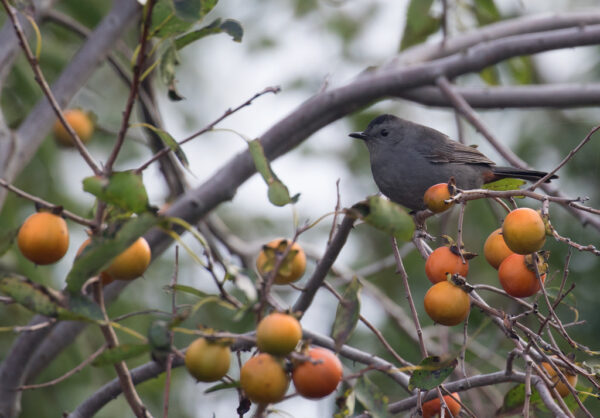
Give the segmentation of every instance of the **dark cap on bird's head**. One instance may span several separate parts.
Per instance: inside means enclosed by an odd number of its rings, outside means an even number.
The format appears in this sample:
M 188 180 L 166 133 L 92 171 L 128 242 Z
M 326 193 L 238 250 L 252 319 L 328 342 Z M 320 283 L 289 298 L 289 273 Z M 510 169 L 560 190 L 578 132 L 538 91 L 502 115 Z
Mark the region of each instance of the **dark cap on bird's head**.
M 349 136 L 355 138 L 359 139 L 366 140 L 374 136 L 377 129 L 381 128 L 380 135 L 386 137 L 389 131 L 385 127 L 391 123 L 398 127 L 402 125 L 405 121 L 393 115 L 389 114 L 383 114 L 375 118 L 370 122 L 365 130 L 361 132 L 354 132 L 349 134 Z

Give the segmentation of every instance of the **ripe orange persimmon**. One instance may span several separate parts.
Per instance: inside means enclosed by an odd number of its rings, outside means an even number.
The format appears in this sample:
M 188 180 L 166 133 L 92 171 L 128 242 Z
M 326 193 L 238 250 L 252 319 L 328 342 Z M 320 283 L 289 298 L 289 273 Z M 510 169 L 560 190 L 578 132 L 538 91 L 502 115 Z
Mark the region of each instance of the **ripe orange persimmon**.
M 336 355 L 331 351 L 327 349 L 319 347 L 313 347 L 308 350 L 307 354 L 310 360 L 299 363 L 295 366 L 292 372 L 292 377 L 297 393 L 306 398 L 313 399 L 317 399 L 325 397 L 335 391 L 343 375 L 342 364 Z
M 286 284 L 294 282 L 300 279 L 304 273 L 306 266 L 306 257 L 304 252 L 300 245 L 294 242 L 288 254 L 282 263 L 274 279 L 274 284 Z M 291 241 L 284 239 L 276 239 L 265 245 L 258 255 L 256 262 L 257 269 L 264 278 L 273 270 L 279 257 L 285 252 Z
M 293 351 L 302 337 L 302 329 L 300 324 L 296 318 L 290 315 L 282 313 L 274 312 L 265 317 L 259 322 L 256 332 L 257 346 L 260 351 L 269 353 L 275 355 L 285 355 Z
M 540 214 L 535 210 L 528 208 L 519 208 L 510 212 L 506 217 L 502 226 L 502 235 L 507 246 L 515 253 L 523 255 L 533 253 L 541 249 L 545 242 L 546 234 L 544 222 Z
M 80 109 L 70 109 L 63 112 L 65 118 L 79 137 L 83 143 L 87 143 L 91 139 L 94 129 L 94 124 L 88 114 Z M 56 140 L 60 145 L 72 147 L 74 143 L 72 138 L 59 119 L 56 121 L 53 127 L 53 133 Z
M 441 403 L 439 397 L 436 397 L 422 404 L 423 418 L 432 418 L 441 415 Z M 453 398 L 460 400 L 459 394 L 455 392 L 451 396 L 447 395 L 443 396 L 445 402 L 448 407 L 445 415 L 448 416 L 448 408 L 451 413 L 453 417 L 458 417 L 461 409 L 461 405 Z
M 484 255 L 489 264 L 496 269 L 498 269 L 501 263 L 510 255 L 514 254 L 506 244 L 503 237 L 501 228 L 498 228 L 489 235 L 484 244 Z
M 289 378 L 282 365 L 282 360 L 279 360 L 267 353 L 260 353 L 247 361 L 242 367 L 240 373 L 240 385 L 246 395 L 252 402 L 265 404 L 278 402 L 284 397 L 289 385 Z
M 444 202 L 452 197 L 451 188 L 447 183 L 440 183 L 429 187 L 425 193 L 423 198 L 424 202 L 428 209 L 435 213 L 439 213 L 443 212 L 452 207 L 453 203 L 447 204 L 449 203 Z
M 542 362 L 541 365 L 546 371 L 550 377 L 556 389 L 559 394 L 563 398 L 567 396 L 571 393 L 568 387 L 565 383 L 561 381 L 555 369 L 547 362 Z M 577 374 L 572 374 L 565 369 L 560 367 L 561 372 L 565 375 L 568 383 L 574 388 L 577 382 L 578 378 Z
M 458 286 L 448 281 L 443 281 L 435 284 L 428 290 L 424 298 L 424 306 L 427 313 L 434 322 L 448 326 L 454 326 L 464 321 L 468 316 L 470 309 L 470 299 L 468 294 Z
M 123 280 L 132 280 L 142 275 L 150 264 L 151 260 L 151 249 L 145 238 L 140 237 L 128 248 L 113 260 L 109 267 L 104 271 L 114 279 Z
M 519 254 L 513 254 L 506 258 L 500 265 L 498 272 L 498 277 L 503 288 L 509 295 L 520 298 L 531 296 L 540 290 L 540 283 L 536 277 L 535 272 L 528 267 L 526 260 L 526 256 Z M 541 278 L 542 284 L 545 280 L 546 274 L 542 274 Z
M 62 217 L 48 212 L 39 212 L 29 216 L 24 222 L 18 232 L 17 243 L 22 254 L 28 259 L 38 265 L 47 265 L 58 261 L 66 254 L 69 244 L 69 234 L 66 222 Z
M 229 371 L 231 354 L 230 349 L 226 344 L 218 342 L 211 342 L 204 338 L 198 338 L 191 343 L 188 348 L 185 355 L 185 364 L 189 373 L 199 381 L 206 382 L 211 382 L 219 380 Z
M 452 275 L 457 273 L 465 277 L 468 273 L 468 261 L 463 262 L 460 256 L 452 252 L 449 247 L 444 246 L 438 248 L 431 253 L 427 259 L 425 265 L 425 272 L 430 281 L 434 284 L 443 281 L 447 280 L 447 274 L 450 273 Z

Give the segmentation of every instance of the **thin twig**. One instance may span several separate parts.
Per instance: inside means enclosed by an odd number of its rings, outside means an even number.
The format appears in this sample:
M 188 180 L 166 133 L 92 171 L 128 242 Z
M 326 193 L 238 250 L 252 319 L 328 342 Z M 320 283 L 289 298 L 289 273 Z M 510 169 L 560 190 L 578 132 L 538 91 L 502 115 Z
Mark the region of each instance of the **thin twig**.
M 0 185 L 20 197 L 24 198 L 33 202 L 40 206 L 45 207 L 49 209 L 57 209 L 63 207 L 60 205 L 56 205 L 46 201 L 36 196 L 30 194 L 24 191 L 19 189 L 5 181 L 4 179 L 0 178 Z M 70 219 L 79 224 L 93 228 L 96 226 L 95 222 L 85 218 L 79 216 L 67 210 L 62 209 L 61 214 L 66 218 Z
M 137 393 L 129 371 L 124 361 L 121 361 L 114 364 L 115 369 L 124 395 L 134 414 L 138 418 L 147 418 L 152 416 L 143 404 Z M 111 326 L 106 310 L 104 302 L 104 296 L 101 283 L 97 282 L 93 286 L 95 296 L 104 318 L 105 324 L 100 324 L 100 328 L 104 336 L 109 348 L 114 348 L 118 346 L 118 340 L 116 334 Z
M 43 388 L 55 385 L 65 380 L 71 376 L 77 373 L 90 364 L 101 354 L 103 353 L 108 346 L 104 344 L 89 357 L 84 360 L 84 361 L 74 368 L 61 376 L 44 383 L 28 385 L 24 385 L 17 388 L 17 389 L 22 391 L 26 390 Z
M 570 151 L 566 157 L 552 170 L 529 187 L 529 190 L 533 191 L 542 184 L 548 180 L 574 156 L 587 142 L 589 142 L 594 133 L 600 129 L 600 126 L 595 126 L 586 136 L 575 148 Z
M 215 126 L 226 118 L 245 107 L 250 105 L 257 98 L 268 93 L 276 94 L 280 92 L 280 87 L 277 86 L 273 87 L 268 87 L 257 93 L 240 105 L 232 109 L 232 108 L 227 109 L 222 115 L 207 125 L 203 128 L 184 139 L 178 142 L 178 145 L 182 145 L 195 138 L 207 132 L 212 130 Z M 165 147 L 150 158 L 147 162 L 143 164 L 134 171 L 139 174 L 143 171 L 155 161 L 172 150 L 171 148 Z
M 141 81 L 141 75 L 143 71 L 146 57 L 146 47 L 148 40 L 148 36 L 152 13 L 156 0 L 148 0 L 144 8 L 145 15 L 143 19 L 142 28 L 140 32 L 139 49 L 136 63 L 133 70 L 133 75 L 129 95 L 123 115 L 120 129 L 113 149 L 105 164 L 104 169 L 104 174 L 110 174 L 125 139 L 126 134 L 129 127 L 129 121 L 138 93 L 139 86 Z
M 360 313 L 359 320 L 366 326 L 370 329 L 377 338 L 384 346 L 387 351 L 395 358 L 397 362 L 403 366 L 411 366 L 413 364 L 404 359 L 396 352 L 385 338 L 381 332 L 368 320 Z M 337 298 L 340 303 L 343 303 L 343 298 L 328 282 L 323 282 L 323 286 L 333 294 Z
M 413 320 L 417 334 L 422 357 L 425 358 L 428 356 L 427 350 L 424 343 L 422 329 L 420 325 L 417 313 L 412 296 L 410 291 L 410 287 L 408 281 L 408 276 L 404 267 L 398 248 L 397 243 L 395 238 L 392 238 L 392 243 L 394 254 L 396 259 L 397 267 L 397 273 L 399 273 L 401 277 L 405 292 L 405 297 L 407 298 L 411 311 Z
M 163 417 L 168 418 L 168 413 L 172 367 L 174 356 L 173 352 L 169 352 L 166 363 L 166 373 L 163 406 Z M 175 246 L 175 262 L 174 271 L 171 280 L 170 286 L 172 289 L 172 317 L 174 321 L 177 316 L 176 293 L 176 286 L 178 277 L 179 263 L 179 246 Z M 170 334 L 170 346 L 173 346 L 174 334 L 171 329 Z

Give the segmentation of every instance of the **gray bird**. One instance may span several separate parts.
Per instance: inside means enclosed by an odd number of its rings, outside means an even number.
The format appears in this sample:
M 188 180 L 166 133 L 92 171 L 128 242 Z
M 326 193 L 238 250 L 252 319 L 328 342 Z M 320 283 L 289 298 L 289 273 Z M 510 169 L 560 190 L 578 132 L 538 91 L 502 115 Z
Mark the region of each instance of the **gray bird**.
M 415 211 L 425 209 L 423 198 L 425 191 L 434 184 L 447 183 L 453 176 L 459 189 L 478 189 L 484 184 L 504 178 L 517 178 L 531 181 L 535 181 L 545 176 L 545 172 L 509 167 L 500 167 L 476 149 L 452 140 L 444 134 L 431 128 L 404 120 L 393 115 L 385 114 L 377 117 L 370 122 L 366 130 L 349 134 L 352 138 L 363 139 L 369 151 L 371 168 L 374 179 L 380 191 L 393 201 Z

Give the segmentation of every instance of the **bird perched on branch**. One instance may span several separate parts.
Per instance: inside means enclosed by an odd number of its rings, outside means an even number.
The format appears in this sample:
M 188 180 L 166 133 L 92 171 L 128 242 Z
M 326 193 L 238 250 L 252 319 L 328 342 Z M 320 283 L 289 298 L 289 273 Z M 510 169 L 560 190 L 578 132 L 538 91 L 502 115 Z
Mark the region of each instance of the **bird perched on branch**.
M 458 188 L 466 190 L 480 188 L 484 184 L 504 178 L 517 178 L 532 181 L 536 181 L 545 176 L 546 172 L 497 165 L 475 148 L 454 141 L 444 134 L 434 129 L 405 120 L 386 113 L 373 119 L 364 131 L 351 133 L 349 136 L 363 140 L 368 148 L 372 173 L 379 190 L 393 201 L 415 211 L 426 209 L 423 199 L 425 191 L 434 184 L 446 183 L 453 177 Z M 552 179 L 558 177 L 553 174 Z

